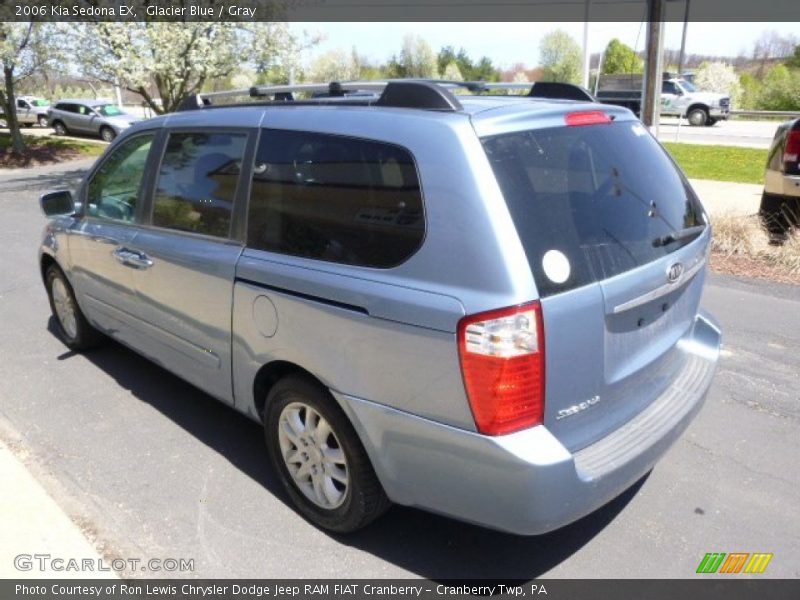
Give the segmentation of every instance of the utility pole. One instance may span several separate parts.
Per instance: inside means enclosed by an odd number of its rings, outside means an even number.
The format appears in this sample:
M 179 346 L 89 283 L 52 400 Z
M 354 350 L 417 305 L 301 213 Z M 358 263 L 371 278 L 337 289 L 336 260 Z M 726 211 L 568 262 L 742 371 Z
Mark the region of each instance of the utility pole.
M 665 0 L 648 0 L 648 15 L 646 49 L 646 65 L 644 81 L 643 97 L 641 105 L 641 121 L 657 136 L 660 111 L 660 102 L 662 79 L 662 61 L 664 24 L 663 20 Z
M 682 37 L 678 62 L 678 76 L 682 76 L 685 56 L 685 51 L 687 31 L 689 19 L 690 4 L 690 0 L 685 0 L 685 8 L 683 24 Z
M 582 83 L 584 88 L 589 89 L 590 69 L 589 31 L 590 9 L 591 0 L 585 0 L 584 20 L 583 41 L 583 76 Z

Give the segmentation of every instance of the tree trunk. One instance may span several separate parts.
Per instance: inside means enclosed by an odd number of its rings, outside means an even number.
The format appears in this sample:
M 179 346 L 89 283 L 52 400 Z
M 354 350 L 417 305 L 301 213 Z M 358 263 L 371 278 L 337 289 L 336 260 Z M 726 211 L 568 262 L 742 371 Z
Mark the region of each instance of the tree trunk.
M 12 154 L 20 156 L 25 153 L 26 146 L 22 136 L 16 112 L 16 102 L 14 94 L 14 88 L 13 71 L 9 68 L 4 68 L 4 82 L 3 105 L 4 119 L 9 129 L 12 140 Z

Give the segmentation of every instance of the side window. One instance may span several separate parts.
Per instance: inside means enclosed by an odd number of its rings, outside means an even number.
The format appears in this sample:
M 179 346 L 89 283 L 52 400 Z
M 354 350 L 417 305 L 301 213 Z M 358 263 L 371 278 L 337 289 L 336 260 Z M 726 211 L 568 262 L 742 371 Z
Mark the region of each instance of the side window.
M 18 99 L 17 102 L 17 108 L 22 109 L 28 109 L 29 107 L 28 103 L 26 101 L 22 99 Z
M 144 175 L 147 158 L 154 138 L 153 134 L 135 136 L 121 144 L 93 175 L 88 185 L 87 214 L 91 216 L 126 222 L 133 222 L 135 217 L 135 209 Z
M 662 93 L 667 94 L 672 94 L 674 95 L 678 93 L 677 86 L 672 82 L 668 81 L 664 81 L 662 84 Z
M 422 243 L 425 229 L 423 207 L 418 175 L 410 152 L 398 146 L 366 140 L 312 133 L 264 129 L 255 160 L 248 217 L 248 247 L 327 261 L 363 266 L 385 268 L 396 266 L 412 255 Z
M 153 210 L 153 224 L 157 226 L 215 236 L 225 237 L 229 235 L 232 211 L 246 145 L 246 135 L 227 133 L 171 133 L 159 172 Z

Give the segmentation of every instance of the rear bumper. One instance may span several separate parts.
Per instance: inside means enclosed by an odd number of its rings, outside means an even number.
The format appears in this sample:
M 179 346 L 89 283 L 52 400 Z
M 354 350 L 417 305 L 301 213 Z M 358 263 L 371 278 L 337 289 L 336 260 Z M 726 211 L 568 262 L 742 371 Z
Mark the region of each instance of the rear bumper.
M 686 356 L 685 367 L 669 388 L 639 415 L 605 438 L 575 453 L 570 453 L 545 427 L 540 426 L 504 436 L 490 437 L 444 425 L 363 400 L 334 393 L 356 428 L 389 497 L 397 503 L 414 506 L 491 528 L 526 535 L 540 534 L 559 528 L 592 512 L 617 496 L 646 474 L 685 429 L 700 409 L 713 377 L 719 353 L 720 331 L 710 316 L 697 316 L 692 332 L 679 343 Z
M 800 175 L 787 175 L 783 173 L 768 170 L 765 180 L 765 193 L 780 196 L 796 198 L 800 198 Z

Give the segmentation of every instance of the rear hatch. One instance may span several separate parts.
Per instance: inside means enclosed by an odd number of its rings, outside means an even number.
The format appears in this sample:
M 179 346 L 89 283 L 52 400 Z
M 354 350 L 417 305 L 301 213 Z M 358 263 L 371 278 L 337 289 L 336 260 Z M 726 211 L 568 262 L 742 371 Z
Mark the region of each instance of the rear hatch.
M 546 371 L 545 425 L 572 451 L 583 448 L 624 424 L 658 397 L 677 376 L 686 360 L 679 343 L 692 328 L 700 300 L 710 231 L 704 211 L 689 184 L 660 145 L 637 120 L 611 119 L 597 111 L 574 113 L 563 121 L 573 125 L 513 131 L 481 139 L 523 244 L 541 299 L 545 333 Z

